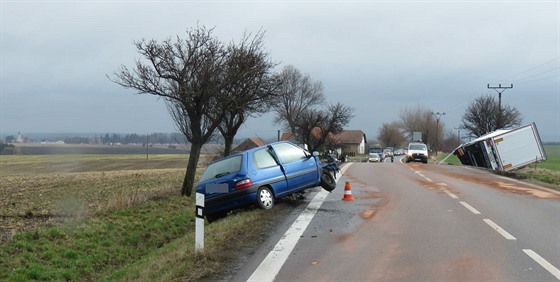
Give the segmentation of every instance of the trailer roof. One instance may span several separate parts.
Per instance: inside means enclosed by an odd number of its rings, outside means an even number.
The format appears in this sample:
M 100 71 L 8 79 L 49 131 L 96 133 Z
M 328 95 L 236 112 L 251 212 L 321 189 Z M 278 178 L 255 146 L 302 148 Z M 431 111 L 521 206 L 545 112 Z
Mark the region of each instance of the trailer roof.
M 459 147 L 466 146 L 491 138 L 508 132 L 512 130 L 510 129 L 508 130 L 500 129 L 479 137 Z

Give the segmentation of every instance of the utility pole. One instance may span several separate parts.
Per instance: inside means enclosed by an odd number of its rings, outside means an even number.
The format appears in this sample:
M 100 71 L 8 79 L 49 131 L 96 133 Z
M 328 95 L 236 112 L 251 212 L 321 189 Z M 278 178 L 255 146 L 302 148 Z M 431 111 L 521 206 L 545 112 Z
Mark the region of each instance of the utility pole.
M 497 86 L 492 86 L 491 88 L 490 84 L 487 84 L 487 88 L 490 89 L 494 89 L 499 95 L 499 108 L 500 112 L 502 110 L 501 105 L 501 98 L 502 94 L 505 90 L 513 88 L 513 84 L 510 84 L 510 86 L 503 86 L 500 84 L 496 87 Z
M 505 90 L 513 88 L 513 84 L 510 84 L 510 86 L 503 86 L 500 84 L 496 87 L 497 86 L 492 86 L 491 88 L 490 84 L 487 84 L 487 88 L 489 89 L 493 89 L 498 93 L 499 97 L 499 103 L 498 116 L 497 120 L 496 125 L 498 128 L 502 128 L 503 126 L 502 121 L 503 111 L 501 105 L 501 100 L 502 94 Z
M 436 131 L 435 154 L 437 158 L 438 143 L 439 135 L 439 123 L 441 116 L 445 115 L 447 113 L 443 112 L 442 113 L 438 112 L 435 112 L 437 113 L 432 112 L 432 115 L 436 117 Z
M 454 130 L 455 128 L 458 132 L 458 137 L 459 141 L 461 141 L 460 130 L 462 128 L 458 127 L 454 127 Z

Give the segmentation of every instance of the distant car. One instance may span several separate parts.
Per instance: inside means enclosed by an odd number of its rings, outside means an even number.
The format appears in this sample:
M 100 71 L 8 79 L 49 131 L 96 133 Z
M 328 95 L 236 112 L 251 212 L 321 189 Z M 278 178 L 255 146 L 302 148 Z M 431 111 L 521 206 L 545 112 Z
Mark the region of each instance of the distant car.
M 379 162 L 383 162 L 384 158 L 383 149 L 380 145 L 371 145 L 368 150 L 368 160 L 371 162 L 373 162 L 377 160 Z M 377 158 L 373 155 L 378 155 L 378 157 Z
M 406 163 L 408 163 L 412 161 L 416 162 L 417 161 L 421 162 L 425 164 L 428 162 L 428 153 L 427 146 L 422 143 L 418 143 L 414 142 L 416 143 L 410 143 L 408 146 L 406 153 Z
M 388 147 L 383 150 L 384 158 L 389 158 L 393 157 L 394 154 L 393 151 L 392 147 Z
M 205 194 L 205 215 L 210 222 L 224 216 L 228 211 L 241 207 L 254 204 L 263 209 L 269 209 L 273 207 L 276 199 L 297 192 L 320 185 L 324 187 L 325 177 L 322 169 L 323 165 L 318 158 L 318 153 L 312 154 L 289 142 L 278 142 L 247 150 L 216 161 L 210 164 L 202 175 L 196 187 L 196 192 Z M 333 179 L 334 187 L 330 190 L 337 186 Z
M 382 159 L 378 153 L 371 153 L 370 155 L 369 153 L 368 160 L 370 162 L 381 162 L 382 160 Z
M 394 154 L 395 156 L 399 156 L 404 155 L 404 149 L 398 149 L 396 150 L 395 150 Z

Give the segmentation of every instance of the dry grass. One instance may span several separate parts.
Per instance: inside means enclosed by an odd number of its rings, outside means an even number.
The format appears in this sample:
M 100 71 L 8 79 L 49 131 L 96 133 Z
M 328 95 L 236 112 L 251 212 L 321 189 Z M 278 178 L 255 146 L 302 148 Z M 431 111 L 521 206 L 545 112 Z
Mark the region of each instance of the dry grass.
M 35 280 L 76 280 L 193 281 L 219 277 L 228 264 L 244 256 L 242 251 L 257 245 L 271 224 L 253 224 L 257 222 L 272 222 L 273 212 L 254 209 L 237 212 L 211 225 L 207 225 L 204 256 L 194 255 L 194 200 L 178 196 L 184 175 L 184 167 L 173 168 L 175 161 L 163 156 L 150 165 L 157 163 L 157 169 L 147 167 L 145 162 L 119 155 L 115 156 L 72 156 L 73 164 L 67 164 L 67 156 L 16 156 L 12 158 L 0 158 L 0 198 L 3 202 L 0 206 L 0 280 L 20 281 Z M 108 172 L 109 167 L 119 168 Z
M 10 238 L 15 231 L 29 230 L 39 227 L 50 226 L 57 223 L 69 220 L 78 221 L 88 218 L 96 213 L 128 208 L 147 200 L 178 193 L 184 174 L 184 169 L 162 169 L 158 170 L 95 172 L 28 175 L 13 175 L 0 177 L 0 197 L 3 203 L 0 207 L 0 227 L 3 235 L 0 242 Z
M 514 177 L 528 180 L 535 183 L 539 184 L 543 186 L 558 190 L 560 190 L 560 170 L 553 170 L 545 168 L 526 167 L 526 168 L 519 170 L 515 171 Z

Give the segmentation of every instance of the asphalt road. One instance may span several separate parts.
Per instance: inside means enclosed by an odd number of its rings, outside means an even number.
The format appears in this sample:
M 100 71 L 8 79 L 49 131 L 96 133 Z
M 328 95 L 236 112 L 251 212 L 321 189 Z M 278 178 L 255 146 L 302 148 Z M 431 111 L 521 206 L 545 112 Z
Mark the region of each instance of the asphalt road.
M 415 163 L 405 164 L 396 159 L 394 163 L 355 163 L 347 167 L 334 192 L 329 194 L 318 188 L 311 190 L 304 201 L 296 207 L 274 207 L 287 211 L 278 221 L 276 230 L 261 246 L 228 280 L 237 281 L 425 281 L 560 281 L 560 193 L 498 176 L 483 170 L 461 167 Z M 343 201 L 345 182 L 350 184 L 353 201 Z

